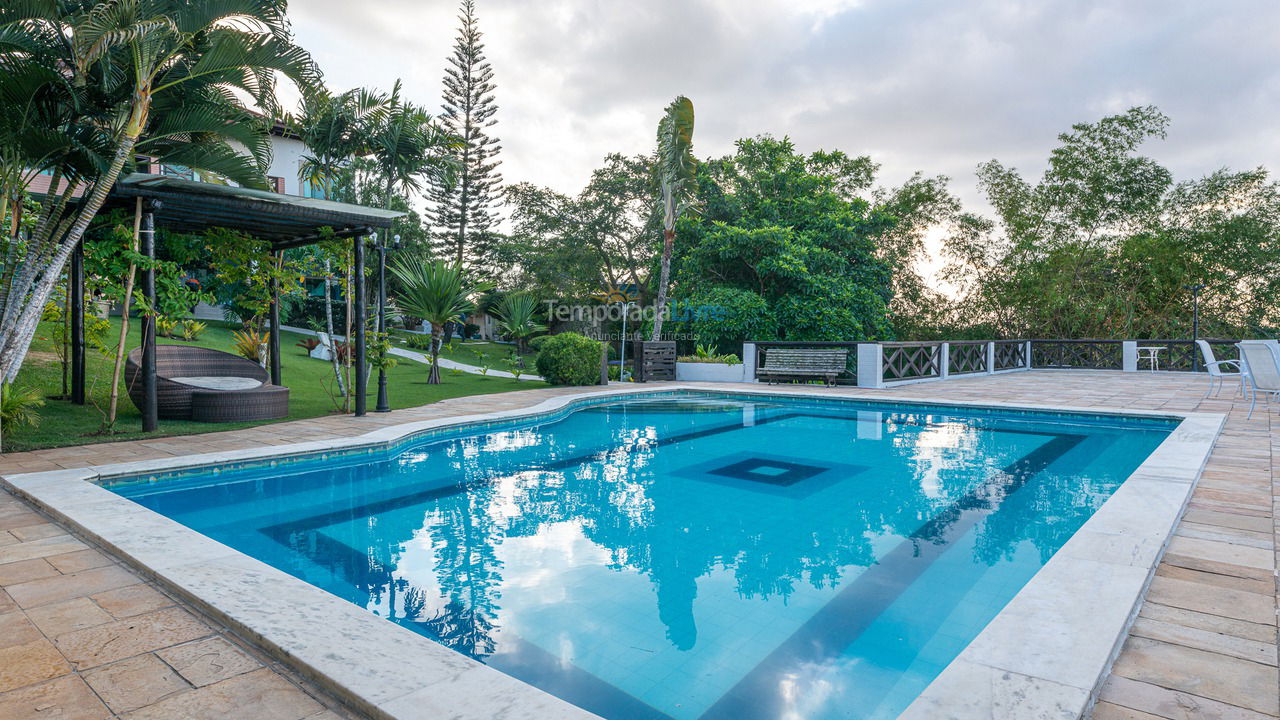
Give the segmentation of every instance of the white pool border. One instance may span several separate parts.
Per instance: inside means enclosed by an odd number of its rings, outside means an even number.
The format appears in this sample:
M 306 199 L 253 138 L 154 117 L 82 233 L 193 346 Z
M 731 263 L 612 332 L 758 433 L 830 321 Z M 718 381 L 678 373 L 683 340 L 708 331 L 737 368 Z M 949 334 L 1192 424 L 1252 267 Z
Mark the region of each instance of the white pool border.
M 1080 717 L 1091 707 L 1145 595 L 1147 587 L 1226 419 L 1224 414 L 1091 408 L 895 397 L 882 391 L 827 390 L 820 393 L 736 386 L 672 383 L 643 387 L 621 386 L 553 398 L 526 408 L 405 423 L 347 438 L 56 471 L 3 476 L 4 485 L 79 533 L 94 540 L 247 639 L 260 646 L 361 711 L 375 717 L 471 720 L 596 717 L 584 710 L 427 639 L 100 487 L 97 483 L 114 478 L 298 455 L 366 449 L 372 453 L 427 430 L 549 413 L 579 401 L 652 393 L 688 392 L 849 399 L 891 404 L 1180 419 L 1174 431 L 903 713 L 906 718 Z

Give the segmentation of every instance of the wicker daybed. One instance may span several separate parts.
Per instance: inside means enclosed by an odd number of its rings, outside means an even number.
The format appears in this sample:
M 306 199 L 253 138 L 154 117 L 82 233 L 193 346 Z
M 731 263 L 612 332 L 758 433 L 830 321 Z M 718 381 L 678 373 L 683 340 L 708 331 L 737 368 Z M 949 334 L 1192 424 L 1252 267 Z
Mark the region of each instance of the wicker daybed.
M 288 388 L 269 384 L 268 372 L 255 362 L 235 355 L 205 348 L 181 345 L 157 345 L 156 350 L 156 376 L 159 418 L 193 420 L 204 422 L 237 422 L 283 418 L 288 415 Z M 142 408 L 141 347 L 130 352 L 127 357 L 125 378 L 130 398 L 137 407 Z

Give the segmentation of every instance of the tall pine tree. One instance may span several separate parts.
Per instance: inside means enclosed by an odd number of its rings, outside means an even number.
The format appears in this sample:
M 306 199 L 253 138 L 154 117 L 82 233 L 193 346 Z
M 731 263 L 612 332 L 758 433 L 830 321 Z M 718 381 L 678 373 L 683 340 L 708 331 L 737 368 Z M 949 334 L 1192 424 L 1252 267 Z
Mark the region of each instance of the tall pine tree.
M 439 118 L 442 125 L 462 142 L 458 152 L 460 163 L 452 183 L 434 185 L 431 194 L 434 208 L 433 219 L 440 230 L 436 245 L 438 256 L 479 269 L 485 269 L 498 220 L 502 179 L 498 171 L 500 146 L 489 130 L 496 123 L 493 72 L 483 53 L 482 33 L 478 29 L 474 0 L 463 0 L 459 20 L 461 24 L 444 78 L 443 110 Z

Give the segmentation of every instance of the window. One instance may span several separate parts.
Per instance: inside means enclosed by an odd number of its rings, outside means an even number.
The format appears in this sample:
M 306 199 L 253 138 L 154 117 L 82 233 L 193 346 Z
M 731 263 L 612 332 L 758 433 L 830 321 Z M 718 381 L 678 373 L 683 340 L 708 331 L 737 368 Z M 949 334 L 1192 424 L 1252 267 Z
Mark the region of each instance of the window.
M 199 179 L 194 171 L 188 167 L 177 165 L 166 165 L 162 166 L 161 174 L 165 176 L 174 177 L 190 180 L 197 180 Z
M 319 199 L 326 199 L 323 186 L 308 179 L 303 181 L 303 193 L 305 197 Z

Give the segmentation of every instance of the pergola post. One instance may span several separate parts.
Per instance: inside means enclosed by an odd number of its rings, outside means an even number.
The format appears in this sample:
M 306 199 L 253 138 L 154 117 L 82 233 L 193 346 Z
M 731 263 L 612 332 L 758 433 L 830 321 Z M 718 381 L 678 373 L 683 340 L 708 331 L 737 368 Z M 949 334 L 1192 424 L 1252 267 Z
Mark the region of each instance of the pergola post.
M 280 286 L 277 267 L 271 278 L 270 285 L 269 336 L 270 378 L 271 384 L 278 386 L 282 385 L 280 342 L 280 316 L 279 312 L 280 296 Z M 279 255 L 272 259 L 276 263 Z
M 355 396 L 354 413 L 358 418 L 367 414 L 367 383 L 368 379 L 366 349 L 366 314 L 364 264 L 364 249 L 366 236 L 358 233 L 353 239 L 353 264 L 354 288 L 353 286 L 355 347 Z
M 156 319 L 155 315 L 156 293 L 156 279 L 154 266 L 155 254 L 155 225 L 154 212 L 162 206 L 158 200 L 148 200 L 144 203 L 139 232 L 140 251 L 148 263 L 142 274 L 142 293 L 146 301 L 147 307 L 141 318 L 142 353 L 141 358 L 141 377 L 143 393 L 142 428 L 145 433 L 158 430 L 158 393 L 156 373 Z
M 84 248 L 82 240 L 73 251 L 69 270 L 67 303 L 69 315 L 70 331 L 71 401 L 80 406 L 86 404 L 86 357 L 84 301 L 85 290 L 84 281 Z

